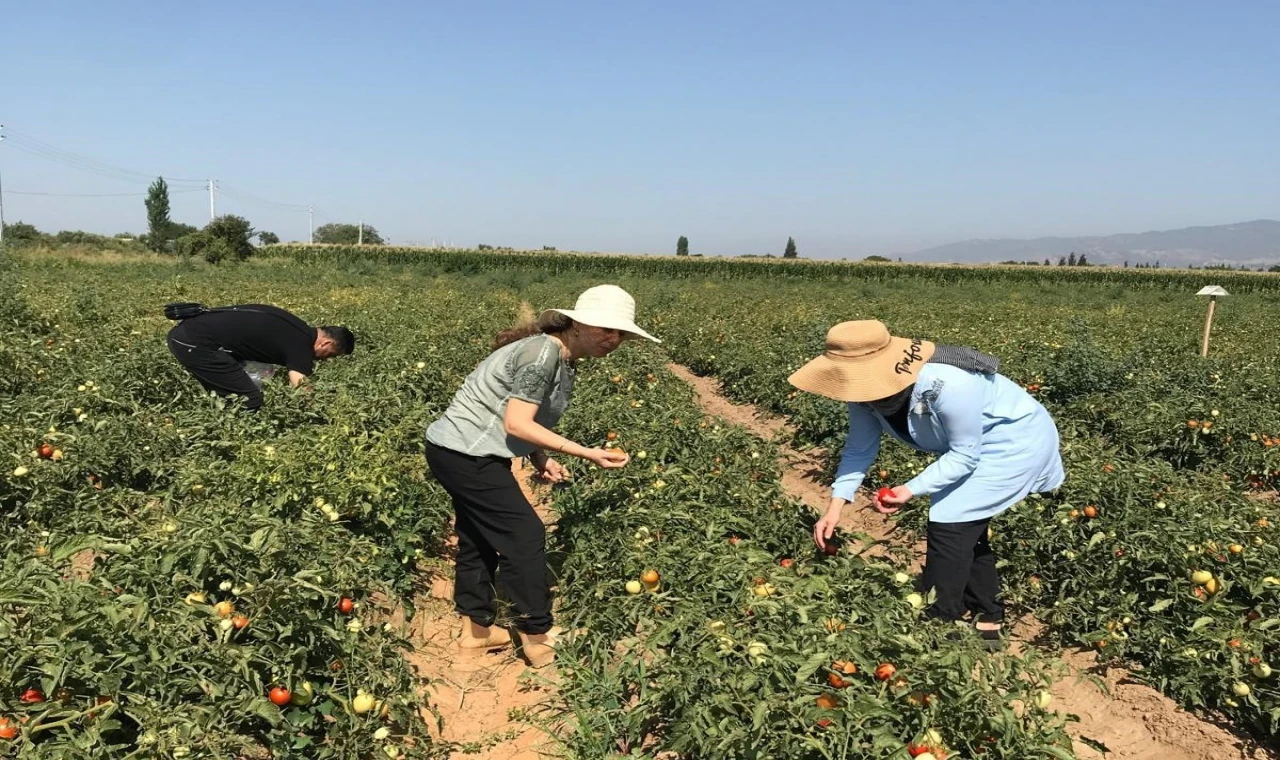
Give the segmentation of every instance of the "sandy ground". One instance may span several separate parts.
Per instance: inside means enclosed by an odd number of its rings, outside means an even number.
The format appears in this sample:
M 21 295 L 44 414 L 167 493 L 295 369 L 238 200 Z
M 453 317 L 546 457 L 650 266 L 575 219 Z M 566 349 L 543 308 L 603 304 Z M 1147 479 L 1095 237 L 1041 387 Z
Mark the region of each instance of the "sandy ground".
M 429 596 L 420 599 L 410 634 L 416 648 L 407 658 L 421 676 L 431 681 L 429 698 L 444 726 L 438 737 L 460 745 L 455 757 L 477 760 L 535 760 L 556 756 L 557 744 L 544 732 L 530 723 L 522 713 L 536 710 L 554 693 L 555 667 L 533 670 L 509 648 L 495 653 L 463 654 L 455 643 L 461 626 L 452 604 L 452 577 L 433 577 Z M 546 486 L 530 487 L 530 471 L 516 469 L 517 478 L 543 520 L 553 529 L 546 503 Z M 428 722 L 435 722 L 435 716 L 428 716 Z

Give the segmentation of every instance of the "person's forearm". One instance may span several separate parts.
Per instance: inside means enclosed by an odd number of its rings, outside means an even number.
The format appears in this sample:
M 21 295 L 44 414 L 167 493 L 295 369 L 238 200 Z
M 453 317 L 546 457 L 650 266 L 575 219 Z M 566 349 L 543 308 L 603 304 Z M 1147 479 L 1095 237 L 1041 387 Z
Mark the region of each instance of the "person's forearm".
M 504 427 L 506 433 L 538 447 L 545 452 L 563 453 L 576 457 L 583 458 L 588 449 L 549 429 L 533 421 L 521 423 L 508 422 Z

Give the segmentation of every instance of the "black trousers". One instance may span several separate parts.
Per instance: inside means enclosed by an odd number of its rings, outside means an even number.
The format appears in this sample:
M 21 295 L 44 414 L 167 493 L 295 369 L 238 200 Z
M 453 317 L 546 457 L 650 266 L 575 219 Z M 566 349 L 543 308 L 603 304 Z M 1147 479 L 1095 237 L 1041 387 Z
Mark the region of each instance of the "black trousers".
M 931 616 L 949 620 L 961 620 L 967 612 L 982 622 L 997 623 L 1003 621 L 1003 606 L 999 598 L 1000 585 L 995 556 L 988 540 L 989 519 L 959 523 L 928 522 L 926 560 L 922 576 L 923 591 L 936 590 L 936 600 L 928 611 Z
M 180 323 L 168 333 L 168 347 L 174 356 L 201 384 L 204 388 L 224 396 L 235 395 L 245 396 L 245 409 L 256 410 L 263 405 L 263 392 L 252 380 L 241 363 L 219 348 L 195 344 L 186 337 L 183 327 Z
M 544 633 L 552 627 L 551 598 L 545 544 L 545 527 L 522 492 L 511 470 L 512 460 L 497 456 L 479 457 L 466 455 L 427 442 L 426 456 L 431 472 L 452 498 L 455 511 L 455 527 L 458 537 L 454 595 L 456 611 L 480 625 L 492 625 L 497 616 L 496 583 L 500 581 L 517 614 L 516 627 L 527 634 Z

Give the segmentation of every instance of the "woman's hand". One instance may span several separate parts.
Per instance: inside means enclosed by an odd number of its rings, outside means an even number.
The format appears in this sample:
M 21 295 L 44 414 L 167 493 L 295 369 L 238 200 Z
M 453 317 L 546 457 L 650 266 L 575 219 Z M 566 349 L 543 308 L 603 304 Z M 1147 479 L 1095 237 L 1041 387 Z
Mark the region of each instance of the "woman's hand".
M 873 505 L 879 513 L 889 515 L 898 512 L 902 506 L 912 499 L 914 495 L 910 489 L 905 486 L 896 486 L 898 487 L 880 489 L 873 498 Z
M 520 399 L 513 398 L 508 401 L 504 417 L 504 431 L 509 435 L 532 444 L 543 450 L 543 457 L 547 451 L 562 453 L 587 460 L 605 469 L 614 469 L 623 467 L 630 461 L 630 457 L 622 450 L 607 450 L 599 448 L 587 448 L 569 440 L 539 424 L 534 418 L 539 405 Z M 534 465 L 540 472 L 544 469 L 539 459 L 535 456 Z
M 537 477 L 545 481 L 552 483 L 559 483 L 569 479 L 569 473 L 567 469 L 558 462 L 545 456 L 540 462 L 534 461 L 537 468 Z
M 586 459 L 599 466 L 606 469 L 615 469 L 624 467 L 630 460 L 630 456 L 621 450 L 614 450 L 598 448 L 592 448 L 585 451 L 582 458 Z
M 815 544 L 821 549 L 825 551 L 826 547 L 826 540 L 830 539 L 841 517 L 841 510 L 845 502 L 840 499 L 833 498 L 831 504 L 825 514 L 815 524 L 813 534 Z

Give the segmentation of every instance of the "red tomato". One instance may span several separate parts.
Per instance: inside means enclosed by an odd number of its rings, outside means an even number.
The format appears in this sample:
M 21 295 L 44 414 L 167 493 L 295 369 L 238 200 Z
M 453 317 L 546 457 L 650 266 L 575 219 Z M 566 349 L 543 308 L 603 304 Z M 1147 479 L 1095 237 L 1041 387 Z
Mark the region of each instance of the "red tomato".
M 285 706 L 290 702 L 292 695 L 289 689 L 279 686 L 275 686 L 270 689 L 268 695 L 273 704 L 280 706 Z
M 18 736 L 19 730 L 18 726 L 14 725 L 8 717 L 0 717 L 0 739 L 7 740 L 13 740 Z
M 40 457 L 47 459 L 52 458 L 54 454 L 54 447 L 48 443 L 44 443 L 39 446 L 38 452 Z
M 874 672 L 875 678 L 881 681 L 886 681 L 893 677 L 896 672 L 896 667 L 890 663 L 883 663 L 878 665 Z
M 350 614 L 354 608 L 354 601 L 348 597 L 342 597 L 338 604 L 338 610 L 343 614 Z
M 893 489 L 888 487 L 882 487 L 877 491 L 876 496 L 877 502 L 883 502 L 884 498 L 893 496 Z
M 780 566 L 784 568 L 791 568 L 793 565 L 793 560 L 790 558 L 783 558 L 779 560 Z
M 45 701 L 45 695 L 39 689 L 29 688 L 24 691 L 20 697 L 20 701 L 24 703 L 40 703 Z

